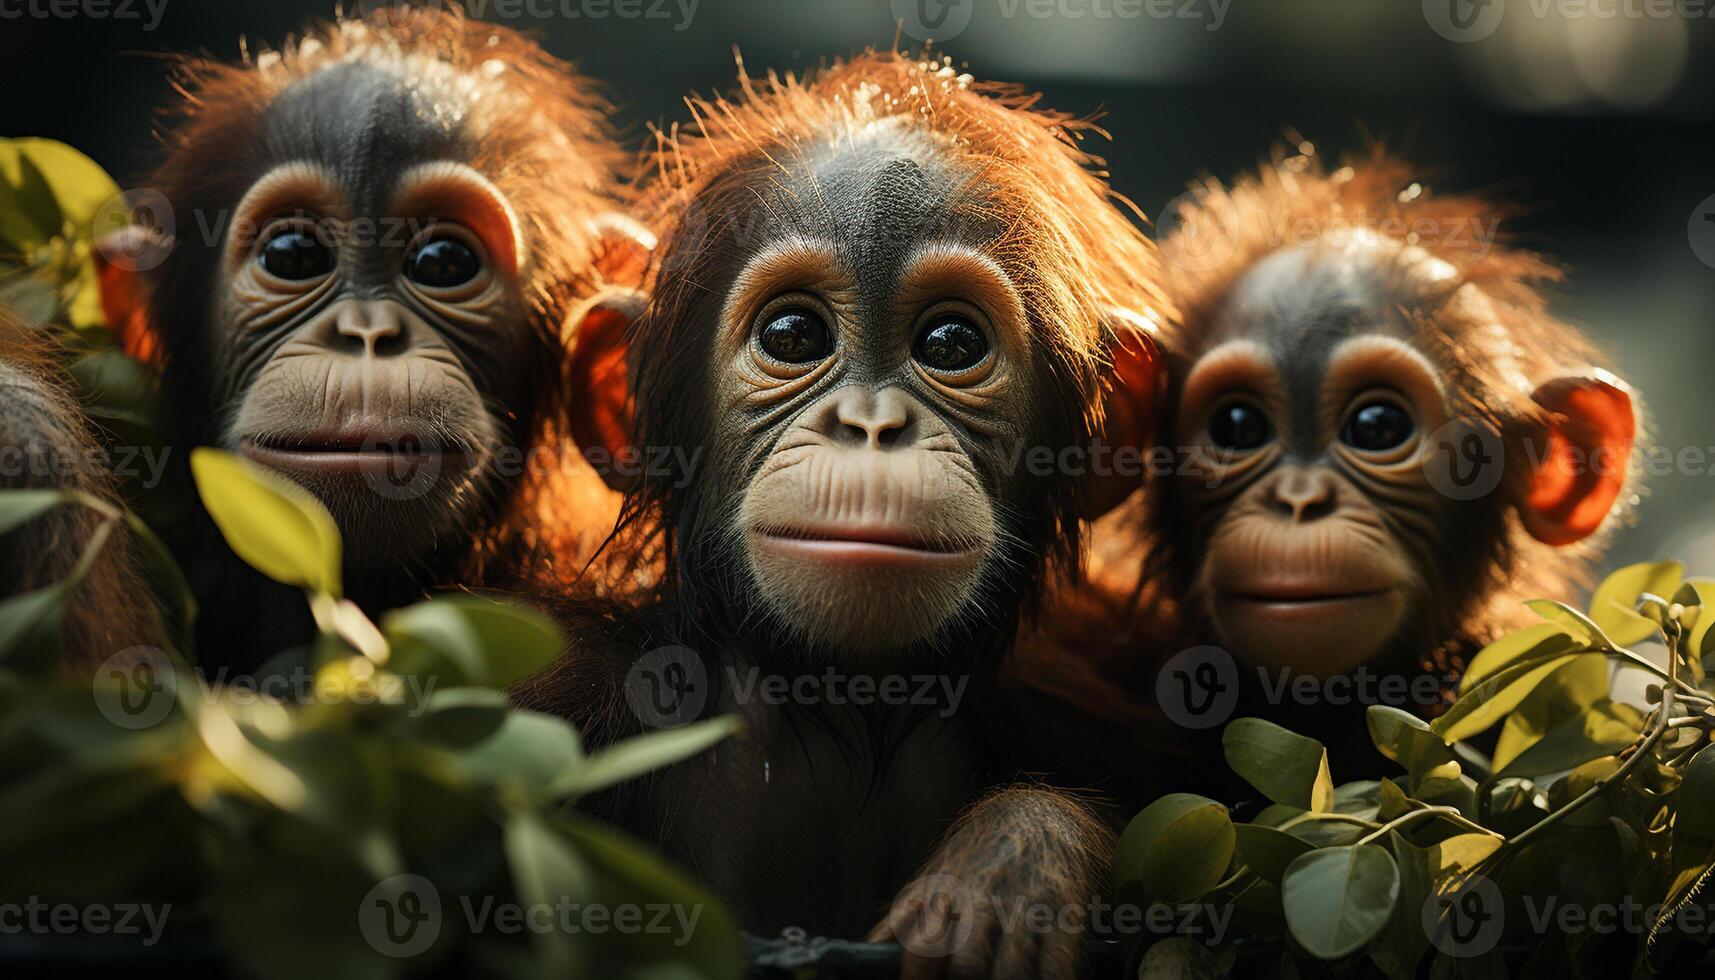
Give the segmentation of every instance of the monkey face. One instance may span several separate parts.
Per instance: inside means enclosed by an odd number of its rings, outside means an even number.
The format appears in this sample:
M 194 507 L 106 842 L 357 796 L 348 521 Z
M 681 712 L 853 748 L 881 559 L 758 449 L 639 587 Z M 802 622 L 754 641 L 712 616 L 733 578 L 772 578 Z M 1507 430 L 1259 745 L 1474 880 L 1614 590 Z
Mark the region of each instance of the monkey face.
M 464 527 L 493 488 L 486 475 L 516 435 L 503 407 L 523 404 L 529 332 L 519 281 L 520 242 L 512 210 L 491 181 L 457 159 L 445 134 L 408 132 L 426 124 L 399 110 L 418 96 L 394 88 L 384 71 L 333 71 L 325 74 L 356 85 L 359 116 L 382 117 L 430 152 L 419 162 L 383 158 L 399 154 L 393 145 L 346 141 L 350 120 L 317 114 L 318 146 L 340 148 L 339 158 L 301 159 L 274 166 L 252 184 L 235 209 L 221 256 L 215 352 L 230 383 L 226 446 L 287 474 L 315 491 L 335 515 L 358 563 L 400 558 L 400 529 L 421 528 L 408 547 L 433 547 L 438 537 Z M 315 97 L 330 79 L 316 75 L 277 102 L 278 126 L 294 120 L 293 106 Z
M 965 190 L 958 177 L 935 160 L 861 147 L 820 160 L 813 174 L 824 208 L 808 210 L 786 198 L 769 203 L 774 213 L 792 215 L 791 226 L 744 262 L 721 306 L 711 382 L 716 418 L 727 420 L 715 433 L 716 458 L 735 462 L 730 482 L 739 488 L 727 551 L 746 567 L 773 618 L 794 635 L 846 650 L 889 650 L 931 639 L 989 595 L 988 579 L 1009 562 L 1007 512 L 1021 502 L 1008 495 L 1015 481 L 1004 472 L 1005 446 L 1029 437 L 1031 366 L 1024 306 L 1014 279 L 988 251 L 994 234 L 953 203 Z
M 1425 473 L 1432 434 L 1450 417 L 1441 369 L 1414 345 L 1385 284 L 1371 276 L 1373 255 L 1288 251 L 1261 262 L 1237 285 L 1223 320 L 1183 384 L 1177 428 L 1196 465 L 1184 488 L 1203 544 L 1197 584 L 1207 614 L 1225 643 L 1255 662 L 1328 676 L 1370 661 L 1392 644 L 1429 603 L 1428 582 L 1441 566 L 1448 507 Z

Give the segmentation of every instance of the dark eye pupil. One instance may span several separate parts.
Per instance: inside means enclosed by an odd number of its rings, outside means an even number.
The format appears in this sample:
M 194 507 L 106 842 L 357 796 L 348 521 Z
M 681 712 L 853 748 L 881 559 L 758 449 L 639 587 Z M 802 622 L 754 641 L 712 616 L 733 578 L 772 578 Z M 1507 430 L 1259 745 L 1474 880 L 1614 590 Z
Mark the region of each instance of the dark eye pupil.
M 824 358 L 831 349 L 831 339 L 827 328 L 820 318 L 806 311 L 788 310 L 774 317 L 760 330 L 759 345 L 769 356 L 786 363 L 806 363 Z
M 431 240 L 412 255 L 408 263 L 408 275 L 414 282 L 434 288 L 445 288 L 461 285 L 475 278 L 480 269 L 480 262 L 474 251 L 464 242 L 449 238 Z
M 268 241 L 260 252 L 259 260 L 264 269 L 272 275 L 285 280 L 305 280 L 323 275 L 331 270 L 333 263 L 332 251 L 313 237 L 301 231 L 288 231 Z
M 1375 403 L 1363 407 L 1349 419 L 1342 434 L 1342 440 L 1355 448 L 1371 451 L 1378 451 L 1394 448 L 1405 442 L 1413 434 L 1414 426 L 1410 415 L 1398 406 L 1386 403 Z
M 933 369 L 944 371 L 953 371 L 967 369 L 980 363 L 987 354 L 989 347 L 987 339 L 982 330 L 967 321 L 956 319 L 947 319 L 932 324 L 919 337 L 914 355 L 918 361 Z
M 1210 441 L 1217 447 L 1233 450 L 1250 450 L 1264 445 L 1271 437 L 1271 429 L 1267 418 L 1262 411 L 1255 406 L 1243 403 L 1232 403 L 1216 411 L 1209 424 Z

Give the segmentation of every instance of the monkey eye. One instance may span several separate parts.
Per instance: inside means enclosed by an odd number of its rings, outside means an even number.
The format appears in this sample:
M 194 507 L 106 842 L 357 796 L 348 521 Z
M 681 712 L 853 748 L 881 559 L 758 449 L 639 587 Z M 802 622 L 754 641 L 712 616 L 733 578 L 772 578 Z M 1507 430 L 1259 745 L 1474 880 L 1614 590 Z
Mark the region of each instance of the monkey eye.
M 475 278 L 481 270 L 481 259 L 470 245 L 456 238 L 441 237 L 430 240 L 410 254 L 406 262 L 406 275 L 413 281 L 429 288 L 450 288 L 465 284 Z
M 1415 423 L 1410 414 L 1397 404 L 1385 401 L 1366 403 L 1348 418 L 1341 432 L 1341 441 L 1361 451 L 1378 452 L 1395 448 L 1406 442 L 1415 433 Z
M 954 315 L 941 317 L 929 323 L 919 335 L 914 346 L 913 355 L 920 363 L 936 371 L 949 372 L 963 371 L 980 364 L 989 352 L 988 338 L 982 329 L 963 317 Z
M 1273 436 L 1272 427 L 1265 413 L 1256 405 L 1241 401 L 1229 402 L 1216 410 L 1209 422 L 1208 431 L 1211 444 L 1222 449 L 1237 451 L 1253 450 L 1266 444 Z
M 757 343 L 763 352 L 776 360 L 791 364 L 804 364 L 825 358 L 832 351 L 832 337 L 827 325 L 822 318 L 810 310 L 795 307 L 779 311 L 759 329 Z
M 300 281 L 312 279 L 325 275 L 333 269 L 334 261 L 332 249 L 305 230 L 295 229 L 285 231 L 268 240 L 259 251 L 258 261 L 262 268 L 271 275 L 283 280 Z

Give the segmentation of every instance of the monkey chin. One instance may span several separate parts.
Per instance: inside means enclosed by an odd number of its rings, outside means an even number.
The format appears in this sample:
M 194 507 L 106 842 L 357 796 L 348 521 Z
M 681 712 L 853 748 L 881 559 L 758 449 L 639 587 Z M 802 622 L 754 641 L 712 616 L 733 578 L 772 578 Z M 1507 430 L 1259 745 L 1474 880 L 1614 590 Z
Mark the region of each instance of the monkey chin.
M 989 549 L 988 542 L 970 548 L 917 538 L 899 529 L 871 528 L 807 529 L 751 529 L 746 533 L 745 550 L 750 568 L 772 612 L 795 636 L 814 644 L 843 651 L 880 653 L 910 647 L 932 639 L 970 603 L 978 591 Z
M 1283 669 L 1321 679 L 1342 674 L 1374 659 L 1393 642 L 1407 617 L 1410 603 L 1405 589 L 1396 587 L 1371 591 L 1314 595 L 1218 594 L 1211 596 L 1210 613 L 1222 641 L 1237 655 L 1254 664 L 1274 670 Z

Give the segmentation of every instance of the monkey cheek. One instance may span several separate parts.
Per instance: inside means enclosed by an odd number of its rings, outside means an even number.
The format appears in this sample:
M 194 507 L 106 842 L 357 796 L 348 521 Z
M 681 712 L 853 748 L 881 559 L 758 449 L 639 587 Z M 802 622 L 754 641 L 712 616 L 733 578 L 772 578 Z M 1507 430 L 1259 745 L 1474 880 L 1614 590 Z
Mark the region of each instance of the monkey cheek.
M 1373 659 L 1390 645 L 1406 619 L 1409 603 L 1405 591 L 1397 588 L 1369 595 L 1306 601 L 1266 601 L 1228 596 L 1214 598 L 1212 615 L 1222 640 L 1234 654 L 1258 666 L 1322 679 L 1347 672 Z

